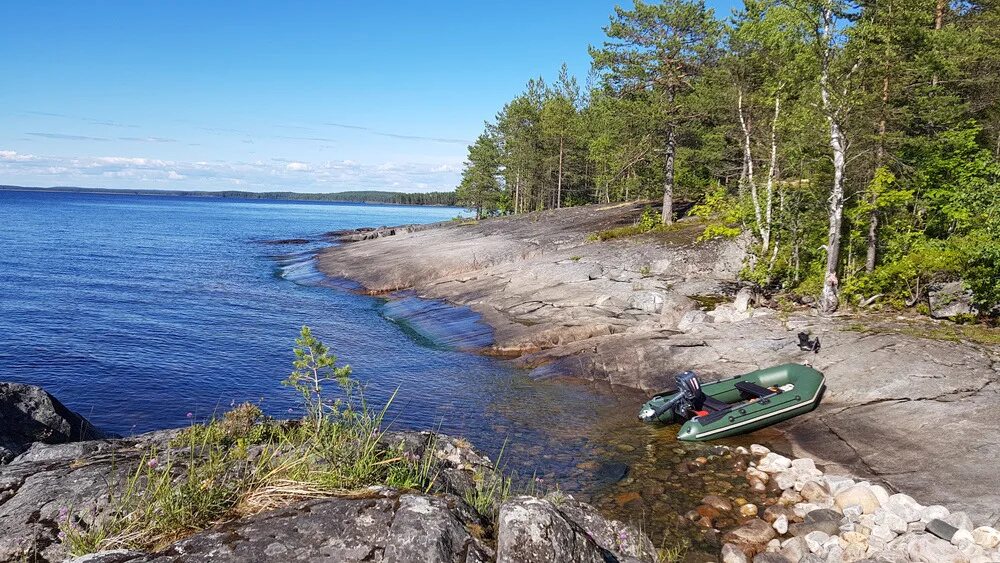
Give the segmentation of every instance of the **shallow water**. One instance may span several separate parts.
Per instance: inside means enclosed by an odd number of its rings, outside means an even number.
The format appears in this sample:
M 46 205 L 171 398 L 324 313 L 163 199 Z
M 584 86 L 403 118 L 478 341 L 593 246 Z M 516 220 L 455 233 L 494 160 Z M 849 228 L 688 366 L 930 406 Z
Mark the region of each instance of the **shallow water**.
M 461 213 L 458 209 L 164 197 L 0 192 L 0 378 L 40 385 L 105 430 L 125 434 L 184 425 L 243 401 L 257 402 L 272 416 L 295 416 L 297 397 L 279 383 L 291 369 L 293 339 L 305 324 L 366 382 L 368 400 L 381 405 L 395 392 L 389 418 L 397 428 L 433 429 L 465 437 L 494 459 L 503 450 L 502 463 L 542 489 L 558 488 L 583 496 L 611 514 L 640 523 L 659 542 L 691 541 L 707 550 L 716 543 L 679 518 L 707 492 L 716 492 L 725 480 L 737 494 L 742 480 L 723 470 L 726 459 L 714 460 L 705 468 L 689 472 L 687 463 L 711 453 L 707 445 L 677 445 L 674 430 L 641 426 L 633 415 L 645 398 L 634 392 L 561 379 L 534 380 L 501 360 L 463 352 L 489 345 L 493 332 L 470 311 L 404 294 L 381 299 L 358 294 L 354 283 L 327 279 L 315 270 L 312 257 L 326 242 L 323 232 L 356 227 L 447 220 Z

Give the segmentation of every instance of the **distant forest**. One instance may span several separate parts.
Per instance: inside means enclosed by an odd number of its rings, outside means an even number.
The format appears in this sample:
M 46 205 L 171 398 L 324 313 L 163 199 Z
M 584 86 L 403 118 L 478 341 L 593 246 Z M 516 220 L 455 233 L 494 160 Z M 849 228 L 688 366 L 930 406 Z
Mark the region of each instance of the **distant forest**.
M 456 192 L 403 193 L 382 191 L 354 191 L 327 193 L 265 192 L 229 191 L 189 191 L 167 190 L 93 188 L 73 187 L 57 187 L 47 188 L 11 186 L 2 185 L 0 190 L 32 191 L 78 193 L 94 193 L 116 195 L 144 195 L 252 199 L 367 203 L 411 205 L 456 206 Z

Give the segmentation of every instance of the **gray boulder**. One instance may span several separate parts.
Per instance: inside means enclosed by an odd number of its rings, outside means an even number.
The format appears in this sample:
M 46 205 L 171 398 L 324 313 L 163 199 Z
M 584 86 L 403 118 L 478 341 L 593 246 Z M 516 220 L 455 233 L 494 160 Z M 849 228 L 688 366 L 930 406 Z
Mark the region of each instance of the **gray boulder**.
M 451 510 L 460 500 L 452 496 L 431 497 L 416 495 L 403 495 L 397 499 L 389 497 L 364 499 L 336 498 L 308 501 L 215 527 L 193 535 L 172 545 L 164 551 L 129 560 L 137 562 L 208 562 L 307 561 L 317 562 L 404 561 L 424 561 L 430 563 L 463 563 L 489 560 L 490 550 L 469 534 L 465 526 L 480 523 L 463 520 L 462 512 Z
M 105 434 L 96 428 L 82 416 L 70 410 L 40 387 L 18 383 L 0 382 L 0 463 L 7 463 L 30 447 L 32 443 L 39 442 L 53 444 L 105 438 Z
M 501 505 L 497 526 L 497 563 L 545 563 L 557 561 L 572 561 L 578 563 L 603 563 L 618 561 L 654 561 L 644 553 L 649 546 L 644 542 L 633 542 L 641 534 L 631 526 L 620 525 L 619 531 L 632 535 L 628 537 L 623 534 L 614 539 L 602 538 L 605 542 L 611 541 L 612 545 L 603 545 L 583 527 L 549 500 L 526 496 L 520 496 L 509 499 Z M 607 528 L 608 524 L 596 522 L 596 514 L 594 520 L 585 523 L 594 530 L 599 538 L 606 532 L 618 526 Z M 623 554 L 619 551 L 630 551 L 641 557 L 635 557 Z M 570 506 L 567 511 L 571 515 L 577 512 Z M 587 507 L 586 512 L 590 513 L 593 509 Z
M 930 312 L 932 317 L 940 319 L 948 318 L 963 314 L 972 314 L 977 312 L 972 303 L 972 292 L 966 289 L 961 281 L 942 284 L 929 291 L 928 295 Z

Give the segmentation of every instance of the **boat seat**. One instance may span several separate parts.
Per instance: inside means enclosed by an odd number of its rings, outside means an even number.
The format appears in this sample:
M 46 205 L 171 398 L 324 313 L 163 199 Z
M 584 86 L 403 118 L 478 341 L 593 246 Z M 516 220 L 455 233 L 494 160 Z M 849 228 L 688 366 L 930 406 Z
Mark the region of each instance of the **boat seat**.
M 731 405 L 725 402 L 706 395 L 703 403 L 703 407 L 710 412 L 719 412 L 728 410 L 731 406 Z
M 762 387 L 754 383 L 745 381 L 735 383 L 735 388 L 743 394 L 752 398 L 763 398 L 774 395 L 775 391 Z

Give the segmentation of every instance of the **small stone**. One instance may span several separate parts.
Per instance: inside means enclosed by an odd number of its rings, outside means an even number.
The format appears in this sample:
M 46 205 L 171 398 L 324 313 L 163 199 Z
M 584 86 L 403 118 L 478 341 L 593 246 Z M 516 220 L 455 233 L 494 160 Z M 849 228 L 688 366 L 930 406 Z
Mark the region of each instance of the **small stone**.
M 738 446 L 733 450 L 736 454 L 741 455 L 748 455 L 752 452 L 746 448 L 742 446 Z
M 986 526 L 973 529 L 972 533 L 975 543 L 986 549 L 992 549 L 1000 545 L 1000 532 L 994 528 Z
M 758 519 L 752 519 L 742 526 L 738 528 L 731 530 L 723 536 L 722 541 L 726 543 L 730 543 L 742 549 L 747 553 L 755 553 L 760 551 L 769 541 L 775 537 L 775 532 L 771 526 L 762 520 Z
M 821 550 L 824 543 L 831 538 L 829 535 L 820 531 L 813 531 L 806 535 L 804 539 L 810 552 L 817 553 Z
M 844 547 L 842 556 L 844 562 L 852 562 L 859 561 L 866 558 L 869 546 L 866 544 L 860 544 L 856 543 L 850 544 L 845 549 Z
M 905 533 L 908 529 L 908 521 L 896 513 L 884 508 L 879 508 L 875 513 L 875 521 L 876 525 L 884 525 L 897 534 Z
M 753 563 L 788 563 L 788 561 L 785 557 L 774 551 L 768 551 L 768 552 L 759 554 L 754 557 Z
M 963 561 L 966 559 L 957 548 L 946 541 L 929 535 L 922 535 L 908 544 L 905 552 L 911 561 L 926 562 L 931 563 L 953 561 Z
M 834 475 L 827 475 L 823 478 L 828 488 L 831 492 L 831 494 L 835 495 L 841 491 L 855 485 L 855 481 L 847 477 Z
M 961 548 L 965 545 L 970 543 L 975 544 L 975 539 L 971 532 L 965 529 L 959 528 L 952 537 L 950 541 L 951 544 Z
M 887 543 L 896 538 L 898 534 L 892 530 L 887 526 L 878 524 L 873 527 L 869 536 L 871 539 Z
M 748 560 L 746 556 L 740 548 L 732 544 L 727 543 L 723 545 L 721 553 L 721 559 L 723 563 L 748 563 Z
M 757 506 L 751 503 L 748 503 L 741 506 L 739 510 L 741 516 L 749 518 L 757 516 L 759 510 Z
M 843 516 L 853 522 L 858 522 L 863 513 L 863 508 L 859 505 L 851 505 L 843 508 Z
M 818 476 L 822 475 L 822 472 L 816 468 L 814 460 L 807 458 L 801 458 L 791 461 L 791 467 L 799 474 L 805 476 Z
M 844 549 L 838 545 L 827 548 L 826 552 L 827 554 L 826 559 L 827 563 L 843 563 L 845 560 L 844 553 Z
M 778 487 L 783 490 L 794 489 L 798 478 L 794 471 L 787 471 L 779 472 L 774 474 L 774 480 Z
M 796 562 L 801 560 L 805 555 L 809 553 L 809 549 L 805 539 L 801 537 L 794 537 L 782 543 L 782 548 L 779 553 L 789 561 Z
M 853 486 L 841 491 L 835 495 L 835 504 L 842 510 L 844 507 L 852 505 L 860 505 L 864 513 L 869 514 L 874 513 L 875 510 L 881 506 L 877 498 L 868 486 L 861 484 L 857 484 Z
M 776 538 L 769 541 L 766 547 L 767 552 L 773 553 L 779 551 L 781 547 L 781 541 Z
M 701 500 L 702 504 L 709 506 L 719 511 L 731 511 L 733 508 L 733 504 L 728 500 L 717 495 L 707 495 Z
M 841 521 L 842 515 L 833 509 L 823 508 L 811 511 L 805 515 L 804 520 L 805 523 L 812 523 L 828 521 L 837 522 Z
M 800 493 L 791 490 L 787 490 L 782 492 L 781 496 L 779 499 L 779 503 L 787 506 L 791 506 L 799 503 L 803 501 L 803 498 Z
M 811 502 L 825 501 L 831 499 L 831 494 L 826 485 L 816 481 L 810 481 L 803 484 L 800 493 L 802 499 Z
M 783 505 L 778 504 L 767 507 L 762 514 L 762 518 L 767 522 L 773 524 L 779 517 L 784 516 L 787 521 L 795 517 L 794 512 Z
M 920 513 L 920 520 L 926 523 L 935 519 L 942 519 L 950 514 L 950 510 L 945 507 L 940 505 L 933 505 L 925 507 Z
M 916 532 L 921 532 L 925 531 L 926 525 L 923 521 L 918 521 L 916 522 L 909 522 L 907 528 L 907 532 L 911 533 Z
M 904 519 L 908 522 L 912 522 L 920 519 L 920 515 L 924 508 L 911 497 L 905 494 L 898 493 L 890 496 L 885 506 L 890 511 Z
M 747 467 L 746 473 L 748 478 L 755 478 L 759 480 L 764 483 L 767 483 L 770 477 L 767 473 L 755 467 Z
M 760 456 L 761 457 L 765 456 L 771 452 L 770 449 L 762 445 L 756 444 L 752 444 L 750 447 L 750 453 L 756 456 Z
M 943 518 L 941 520 L 957 528 L 969 531 L 971 532 L 975 527 L 972 521 L 965 512 L 954 512 Z
M 879 485 L 873 485 L 871 488 L 873 493 L 875 494 L 879 501 L 882 506 L 884 506 L 888 503 L 890 496 L 888 492 L 883 486 Z
M 788 458 L 772 452 L 765 454 L 756 467 L 762 471 L 769 473 L 775 473 L 787 470 L 791 467 L 791 460 Z
M 772 526 L 779 535 L 784 535 L 788 530 L 789 521 L 785 515 L 780 515 L 772 524 Z
M 867 537 L 860 533 L 851 531 L 851 532 L 842 533 L 841 537 L 850 544 L 851 543 L 855 543 L 860 544 L 862 543 L 867 544 Z

